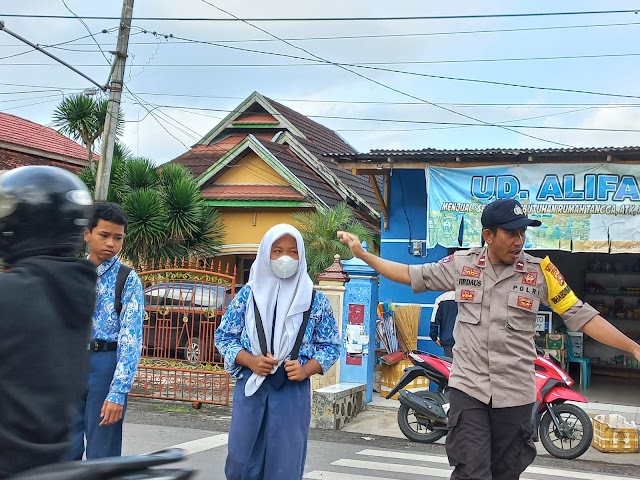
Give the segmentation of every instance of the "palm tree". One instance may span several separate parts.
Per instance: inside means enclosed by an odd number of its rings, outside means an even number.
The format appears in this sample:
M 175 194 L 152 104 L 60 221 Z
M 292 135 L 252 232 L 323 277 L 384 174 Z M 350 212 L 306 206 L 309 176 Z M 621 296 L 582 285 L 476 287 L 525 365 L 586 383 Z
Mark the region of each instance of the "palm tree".
M 53 114 L 53 124 L 60 132 L 76 141 L 80 141 L 85 145 L 87 152 L 87 158 L 90 166 L 94 166 L 93 150 L 95 142 L 101 138 L 104 128 L 107 111 L 108 99 L 94 99 L 83 94 L 75 94 L 65 98 L 56 108 Z M 121 111 L 118 116 L 116 131 L 117 136 L 121 135 L 123 128 L 123 116 Z
M 372 231 L 354 217 L 353 210 L 345 203 L 341 203 L 330 209 L 307 212 L 299 212 L 292 215 L 293 221 L 297 224 L 305 243 L 306 256 L 309 275 L 315 281 L 317 274 L 321 273 L 333 263 L 335 254 L 339 254 L 342 259 L 349 259 L 353 256 L 349 248 L 338 240 L 336 234 L 337 230 L 344 230 L 355 234 L 363 241 L 367 242 L 371 251 L 374 247 L 375 236 Z
M 117 147 L 112 167 L 112 176 L 107 199 L 121 204 L 129 219 L 125 244 L 122 255 L 134 264 L 149 263 L 154 260 L 191 257 L 209 258 L 217 255 L 224 239 L 224 232 L 220 213 L 206 205 L 195 180 L 189 171 L 182 165 L 170 164 L 157 169 L 152 161 L 146 158 L 123 155 L 122 148 Z M 93 192 L 95 185 L 95 171 L 86 167 L 79 175 Z

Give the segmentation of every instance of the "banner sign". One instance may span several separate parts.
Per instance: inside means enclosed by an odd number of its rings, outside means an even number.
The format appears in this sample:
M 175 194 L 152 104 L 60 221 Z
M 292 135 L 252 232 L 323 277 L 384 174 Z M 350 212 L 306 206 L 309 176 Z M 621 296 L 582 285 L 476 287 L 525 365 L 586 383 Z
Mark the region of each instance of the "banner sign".
M 520 202 L 528 216 L 542 221 L 542 227 L 530 227 L 527 231 L 525 249 L 557 249 L 575 251 L 623 253 L 640 253 L 640 165 L 620 164 L 546 164 L 506 165 L 463 168 L 427 167 L 428 246 L 465 247 L 480 245 L 481 233 L 480 217 L 485 205 L 498 198 L 515 198 Z

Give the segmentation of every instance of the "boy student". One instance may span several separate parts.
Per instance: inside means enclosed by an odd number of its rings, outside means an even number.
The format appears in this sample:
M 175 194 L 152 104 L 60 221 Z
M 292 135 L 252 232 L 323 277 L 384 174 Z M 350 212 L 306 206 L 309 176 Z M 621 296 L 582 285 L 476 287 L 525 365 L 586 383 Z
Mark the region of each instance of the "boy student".
M 83 235 L 90 249 L 88 259 L 95 265 L 98 277 L 97 286 L 97 299 L 93 314 L 91 338 L 88 344 L 89 356 L 89 372 L 86 391 L 78 409 L 72 428 L 72 446 L 69 459 L 81 460 L 86 447 L 86 459 L 120 456 L 122 443 L 122 427 L 127 397 L 133 382 L 141 352 L 144 309 L 142 284 L 136 273 L 121 263 L 117 256 L 123 245 L 128 219 L 120 205 L 107 202 L 95 203 L 90 222 Z

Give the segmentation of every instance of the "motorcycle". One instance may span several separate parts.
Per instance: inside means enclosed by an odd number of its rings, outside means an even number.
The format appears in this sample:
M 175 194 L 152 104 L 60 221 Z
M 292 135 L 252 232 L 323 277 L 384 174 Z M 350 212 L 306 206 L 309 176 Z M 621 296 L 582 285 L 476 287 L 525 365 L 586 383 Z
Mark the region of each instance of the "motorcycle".
M 587 403 L 587 398 L 570 389 L 574 382 L 567 373 L 551 360 L 544 358 L 544 351 L 538 348 L 535 364 L 536 400 L 532 411 L 533 437 L 534 442 L 540 441 L 546 450 L 555 457 L 565 459 L 575 459 L 582 455 L 591 445 L 593 434 L 593 427 L 589 417 L 579 406 L 564 403 L 568 401 Z M 398 424 L 403 434 L 410 440 L 422 443 L 432 443 L 445 436 L 448 432 L 447 425 L 449 405 L 449 390 L 448 383 L 453 359 L 419 351 L 414 351 L 407 354 L 413 365 L 407 368 L 402 378 L 386 398 L 390 398 L 399 392 Z M 417 377 L 425 377 L 438 387 L 435 392 L 423 391 L 412 392 L 402 389 Z
M 10 480 L 187 480 L 193 478 L 196 470 L 179 468 L 154 468 L 156 467 L 184 460 L 184 452 L 179 449 L 167 449 L 140 456 L 118 457 L 93 460 L 67 462 L 43 466 L 12 476 Z

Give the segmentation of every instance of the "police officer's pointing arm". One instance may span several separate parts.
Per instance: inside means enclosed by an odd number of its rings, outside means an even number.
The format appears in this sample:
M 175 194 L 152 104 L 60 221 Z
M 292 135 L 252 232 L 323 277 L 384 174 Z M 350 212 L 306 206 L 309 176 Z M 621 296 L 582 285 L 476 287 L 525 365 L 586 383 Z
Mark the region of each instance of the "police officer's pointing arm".
M 393 281 L 410 286 L 417 293 L 429 290 L 442 291 L 447 291 L 455 289 L 455 269 L 453 262 L 448 264 L 442 260 L 436 263 L 428 263 L 421 265 L 408 265 L 381 258 L 366 251 L 362 247 L 359 239 L 356 235 L 338 230 L 337 234 L 340 241 L 349 247 L 354 256 L 364 261 L 381 275 Z
M 364 261 L 381 275 L 390 280 L 407 285 L 411 285 L 411 279 L 409 275 L 409 269 L 408 265 L 383 259 L 364 250 L 361 245 L 359 238 L 355 235 L 342 231 L 338 231 L 337 234 L 340 241 L 348 246 L 355 257 Z

